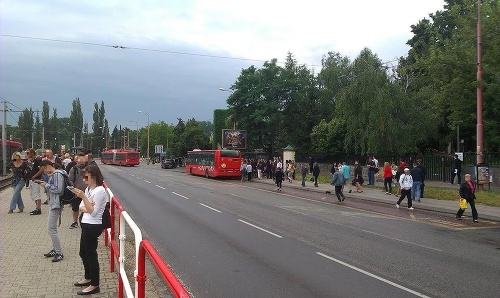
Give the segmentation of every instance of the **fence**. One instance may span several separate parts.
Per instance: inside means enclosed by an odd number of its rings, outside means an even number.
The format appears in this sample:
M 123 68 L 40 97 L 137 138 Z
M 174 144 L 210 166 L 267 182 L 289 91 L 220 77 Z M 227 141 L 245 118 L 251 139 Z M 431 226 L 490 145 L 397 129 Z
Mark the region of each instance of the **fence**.
M 419 160 L 423 167 L 425 167 L 427 180 L 443 181 L 447 182 L 451 179 L 453 155 L 446 155 L 428 155 L 404 157 L 403 160 L 411 167 L 414 161 Z M 327 160 L 320 156 L 314 156 L 315 161 L 322 163 L 321 171 L 329 173 L 331 164 L 335 161 L 338 162 L 345 162 L 350 165 L 353 165 L 355 160 L 358 160 L 361 165 L 364 166 L 368 163 L 368 156 L 342 156 L 334 159 L 329 165 Z M 485 166 L 489 167 L 489 172 L 492 176 L 497 173 L 500 173 L 500 153 L 492 153 L 483 156 Z M 474 168 L 477 156 L 475 152 L 464 153 L 464 160 L 462 164 L 462 175 L 469 173 L 475 175 L 475 170 Z M 393 156 L 376 156 L 379 162 L 379 167 L 382 167 L 385 161 L 390 163 L 395 162 L 398 166 L 401 157 Z M 309 163 L 309 157 L 303 154 L 296 155 L 297 162 Z M 492 179 L 492 183 L 496 185 L 500 185 L 500 180 L 495 175 L 495 179 Z
M 148 256 L 176 297 L 191 297 L 186 290 L 148 240 L 143 240 L 141 231 L 132 219 L 124 209 L 122 205 L 114 195 L 109 187 L 105 185 L 109 197 L 110 205 L 111 228 L 106 230 L 104 234 L 105 240 L 105 245 L 110 247 L 110 271 L 115 273 L 115 262 L 119 262 L 118 298 L 123 298 L 124 289 L 127 297 L 135 297 L 142 298 L 146 297 L 145 290 L 146 274 L 145 270 L 146 256 Z M 135 294 L 133 291 L 126 273 L 125 266 L 125 243 L 126 239 L 125 226 L 127 224 L 131 228 L 134 234 L 135 244 L 135 268 L 134 272 L 135 282 Z M 116 238 L 117 231 L 119 231 L 118 239 L 118 244 Z M 118 228 L 116 225 L 116 219 L 118 219 Z

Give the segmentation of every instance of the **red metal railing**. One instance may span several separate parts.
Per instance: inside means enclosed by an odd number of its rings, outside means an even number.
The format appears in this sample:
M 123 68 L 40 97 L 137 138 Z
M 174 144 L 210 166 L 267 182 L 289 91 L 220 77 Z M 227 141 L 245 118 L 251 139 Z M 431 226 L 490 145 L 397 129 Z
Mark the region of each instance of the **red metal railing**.
M 190 297 L 190 296 L 183 286 L 166 264 L 162 258 L 148 240 L 142 240 L 139 244 L 139 249 L 136 256 L 137 272 L 138 272 L 136 277 L 137 285 L 136 296 L 144 298 L 145 296 L 145 284 L 146 280 L 145 267 L 145 261 L 146 253 L 150 256 L 151 260 L 162 276 L 164 280 L 168 285 L 176 297 Z M 109 235 L 110 239 L 108 239 L 108 233 L 105 229 L 104 237 L 105 245 L 110 247 L 110 271 L 115 273 L 115 262 L 120 262 L 120 244 L 116 240 L 116 231 L 120 231 L 120 229 L 122 214 L 125 210 L 119 200 L 113 195 L 110 201 L 110 210 L 111 226 Z M 123 277 L 118 273 L 118 297 L 123 297 L 124 287 Z M 116 227 L 115 220 L 118 217 L 118 224 Z M 104 188 L 108 189 L 108 185 L 104 184 Z M 127 217 L 131 220 L 129 216 Z
M 146 279 L 145 264 L 145 254 L 147 253 L 150 257 L 153 263 L 157 269 L 161 274 L 164 280 L 169 286 L 176 297 L 182 298 L 191 296 L 188 293 L 184 288 L 180 282 L 172 272 L 169 267 L 165 264 L 162 258 L 148 240 L 143 240 L 139 248 L 139 256 L 138 254 L 139 261 L 137 278 L 139 293 L 139 298 L 145 298 L 145 283 Z

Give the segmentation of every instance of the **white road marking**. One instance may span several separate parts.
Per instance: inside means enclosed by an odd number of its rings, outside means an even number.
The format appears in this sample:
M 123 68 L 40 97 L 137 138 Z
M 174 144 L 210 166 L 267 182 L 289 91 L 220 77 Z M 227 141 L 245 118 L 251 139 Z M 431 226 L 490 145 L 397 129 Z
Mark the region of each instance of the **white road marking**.
M 222 212 L 218 210 L 202 203 L 198 203 L 201 205 L 207 208 L 217 212 L 220 213 Z
M 337 263 L 364 274 L 381 281 L 385 283 L 393 286 L 410 293 L 415 295 L 419 297 L 428 297 L 428 296 L 410 289 L 403 286 L 371 273 L 344 262 L 319 252 L 316 253 L 321 256 Z
M 292 207 L 284 206 L 282 207 L 277 207 L 281 209 L 282 209 L 296 213 L 307 216 L 308 216 L 310 215 L 302 212 L 300 212 L 289 208 L 294 208 Z
M 161 186 L 157 185 L 154 185 L 157 187 L 165 190 L 165 188 Z
M 143 180 L 147 183 L 151 183 L 151 182 L 147 180 Z
M 188 200 L 189 198 L 179 194 L 175 192 L 172 192 L 173 194 Z
M 239 221 L 250 226 L 260 230 L 274 236 L 278 238 L 283 238 L 283 237 L 279 235 L 262 228 L 247 222 L 240 219 L 237 220 Z
M 428 249 L 429 249 L 441 252 L 444 251 L 439 249 L 426 246 L 411 242 L 399 239 L 392 237 L 387 236 L 374 232 L 366 230 L 360 229 L 362 231 L 371 234 L 386 238 L 397 241 L 413 245 Z

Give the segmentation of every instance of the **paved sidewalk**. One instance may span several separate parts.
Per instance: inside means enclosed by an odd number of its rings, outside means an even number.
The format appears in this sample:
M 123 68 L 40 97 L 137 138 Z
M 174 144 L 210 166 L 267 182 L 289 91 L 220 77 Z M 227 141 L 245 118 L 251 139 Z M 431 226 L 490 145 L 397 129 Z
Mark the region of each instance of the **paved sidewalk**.
M 0 297 L 35 297 L 42 298 L 55 297 L 82 297 L 75 293 L 82 288 L 73 286 L 74 282 L 80 280 L 83 276 L 83 266 L 79 255 L 80 229 L 69 229 L 72 220 L 70 207 L 66 207 L 63 212 L 61 225 L 58 230 L 63 250 L 64 260 L 56 263 L 51 262 L 51 258 L 46 258 L 42 255 L 52 249 L 51 242 L 47 232 L 47 205 L 42 205 L 42 214 L 34 216 L 29 215 L 30 211 L 34 209 L 34 202 L 30 200 L 29 189 L 23 189 L 22 196 L 25 207 L 24 213 L 18 213 L 16 209 L 13 214 L 7 214 L 12 194 L 12 188 L 10 187 L 0 192 Z M 117 273 L 110 273 L 109 266 L 110 257 L 108 247 L 104 247 L 104 237 L 100 236 L 98 249 L 101 278 L 100 283 L 101 293 L 90 297 L 117 297 Z M 42 202 L 46 195 L 42 194 Z
M 426 181 L 426 186 L 452 188 L 457 188 L 457 201 L 448 201 L 424 198 L 419 202 L 414 202 L 413 206 L 417 212 L 419 209 L 435 211 L 449 214 L 454 217 L 458 209 L 458 185 L 453 185 L 449 183 L 434 181 Z M 363 193 L 348 193 L 347 188 L 344 192 L 346 198 L 353 198 L 395 205 L 398 199 L 395 195 L 386 195 L 382 188 L 384 183 L 376 181 L 375 186 L 363 186 Z M 303 189 L 309 191 L 313 191 L 323 193 L 330 190 L 334 196 L 334 187 L 329 184 L 320 184 L 315 188 L 313 182 L 306 181 L 306 187 L 301 187 L 301 180 L 295 180 L 290 184 L 286 179 L 283 183 L 283 191 L 290 187 Z M 500 221 L 500 207 L 493 207 L 476 204 L 480 220 L 485 219 L 489 220 Z M 255 177 L 252 181 L 263 183 L 274 184 L 273 179 L 264 179 L 260 180 Z M 465 215 L 471 215 L 470 207 L 465 211 Z M 401 204 L 401 206 L 406 206 L 406 197 Z

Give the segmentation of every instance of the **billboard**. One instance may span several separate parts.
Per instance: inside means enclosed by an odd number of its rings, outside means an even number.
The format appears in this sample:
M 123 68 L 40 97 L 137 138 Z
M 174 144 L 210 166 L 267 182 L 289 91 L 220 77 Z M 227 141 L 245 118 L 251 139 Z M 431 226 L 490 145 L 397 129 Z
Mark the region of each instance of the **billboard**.
M 228 149 L 246 149 L 246 130 L 222 129 L 222 147 Z

